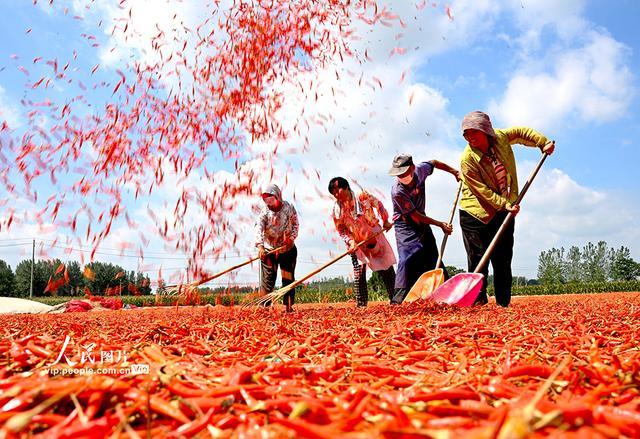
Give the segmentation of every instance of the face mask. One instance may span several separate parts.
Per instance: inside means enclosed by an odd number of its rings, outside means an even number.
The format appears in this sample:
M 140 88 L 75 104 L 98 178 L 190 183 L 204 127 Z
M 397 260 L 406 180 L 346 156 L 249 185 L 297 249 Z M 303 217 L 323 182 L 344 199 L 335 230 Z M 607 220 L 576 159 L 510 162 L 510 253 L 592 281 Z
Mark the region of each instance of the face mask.
M 277 210 L 280 205 L 279 201 L 276 197 L 272 196 L 271 197 L 267 197 L 263 199 L 268 208 L 272 210 Z
M 399 182 L 405 185 L 409 185 L 413 180 L 413 173 L 411 173 L 406 176 L 402 177 L 398 177 Z

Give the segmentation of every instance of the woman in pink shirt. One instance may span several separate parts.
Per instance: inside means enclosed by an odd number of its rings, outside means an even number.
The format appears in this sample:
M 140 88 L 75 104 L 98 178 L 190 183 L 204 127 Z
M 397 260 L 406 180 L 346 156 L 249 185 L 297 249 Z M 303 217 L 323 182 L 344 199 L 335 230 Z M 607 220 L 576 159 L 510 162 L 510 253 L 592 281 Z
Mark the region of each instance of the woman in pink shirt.
M 392 227 L 386 210 L 381 202 L 376 197 L 365 191 L 356 194 L 351 189 L 347 180 L 341 177 L 336 177 L 330 180 L 328 190 L 337 199 L 333 209 L 332 216 L 336 229 L 349 248 L 353 250 L 351 256 L 354 269 L 354 281 L 358 306 L 367 306 L 368 300 L 368 293 L 366 279 L 366 267 L 368 266 L 382 277 L 389 299 L 393 297 L 395 281 L 395 271 L 393 265 L 397 262 L 392 248 L 382 233 L 366 244 L 355 250 L 355 245 L 378 233 L 383 229 L 388 230 Z

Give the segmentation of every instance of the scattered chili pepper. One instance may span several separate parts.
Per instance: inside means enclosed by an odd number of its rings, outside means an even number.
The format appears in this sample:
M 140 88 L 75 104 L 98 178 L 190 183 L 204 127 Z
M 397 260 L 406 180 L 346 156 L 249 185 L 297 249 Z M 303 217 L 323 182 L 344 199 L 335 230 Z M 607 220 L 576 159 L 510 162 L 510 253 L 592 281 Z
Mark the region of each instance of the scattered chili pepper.
M 371 305 L 364 314 L 355 315 L 348 305 L 308 305 L 299 316 L 277 315 L 246 309 L 217 309 L 208 312 L 206 320 L 196 311 L 179 308 L 68 315 L 0 315 L 0 375 L 0 433 L 21 437 L 73 437 L 127 435 L 129 430 L 141 435 L 198 437 L 208 428 L 223 436 L 251 434 L 310 437 L 424 437 L 440 430 L 452 437 L 503 437 L 510 434 L 533 437 L 637 437 L 640 433 L 640 393 L 635 385 L 640 371 L 640 351 L 624 347 L 636 336 L 640 314 L 640 296 L 612 294 L 595 296 L 517 298 L 509 311 L 490 307 L 465 309 L 420 302 L 404 305 L 401 312 L 385 305 Z M 66 334 L 73 334 L 54 371 L 71 371 L 75 368 L 103 366 L 98 354 L 91 364 L 84 349 L 91 344 L 96 352 L 117 348 L 127 353 L 127 365 L 149 364 L 149 374 L 56 375 L 48 371 L 63 347 Z M 575 340 L 572 352 L 553 340 L 559 335 Z M 154 332 L 162 335 L 161 344 L 151 341 Z M 25 321 L 32 335 L 24 336 Z M 311 342 L 315 349 L 299 350 Z M 491 332 L 481 329 L 491 321 Z M 615 374 L 606 369 L 615 363 Z M 425 315 L 433 323 L 426 326 Z

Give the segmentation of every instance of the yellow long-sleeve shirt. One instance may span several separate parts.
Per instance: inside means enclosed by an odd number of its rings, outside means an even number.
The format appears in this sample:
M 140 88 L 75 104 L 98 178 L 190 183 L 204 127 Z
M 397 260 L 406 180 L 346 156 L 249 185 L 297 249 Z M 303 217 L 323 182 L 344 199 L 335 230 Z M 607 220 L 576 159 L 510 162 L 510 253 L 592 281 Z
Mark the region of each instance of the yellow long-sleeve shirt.
M 460 168 L 463 175 L 463 189 L 460 207 L 484 223 L 490 222 L 497 212 L 504 210 L 506 205 L 515 201 L 519 192 L 515 159 L 512 147 L 513 144 L 520 144 L 542 149 L 548 141 L 546 137 L 533 129 L 525 127 L 511 127 L 511 128 L 495 130 L 496 137 L 492 145 L 495 154 L 507 171 L 507 186 L 509 190 L 509 197 L 501 196 L 498 180 L 490 158 L 478 149 L 467 145 L 462 155 Z

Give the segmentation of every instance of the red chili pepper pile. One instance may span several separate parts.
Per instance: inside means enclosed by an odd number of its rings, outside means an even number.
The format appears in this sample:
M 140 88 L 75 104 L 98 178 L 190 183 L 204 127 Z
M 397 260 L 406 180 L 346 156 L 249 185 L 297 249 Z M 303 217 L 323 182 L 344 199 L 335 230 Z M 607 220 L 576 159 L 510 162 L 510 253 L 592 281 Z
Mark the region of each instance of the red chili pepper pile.
M 506 438 L 543 437 L 591 438 L 640 437 L 640 297 L 638 293 L 600 295 L 517 298 L 509 310 L 490 306 L 464 309 L 421 302 L 395 307 L 380 304 L 357 310 L 351 305 L 303 305 L 292 316 L 273 309 L 201 307 L 28 316 L 0 316 L 0 436 L 13 437 L 295 437 L 331 438 L 342 437 L 383 437 L 387 438 L 446 437 Z M 122 375 L 115 368 L 148 363 L 149 374 Z M 109 368 L 111 372 L 88 375 L 62 375 L 61 370 Z M 116 357 L 100 358 L 106 352 L 121 353 Z

